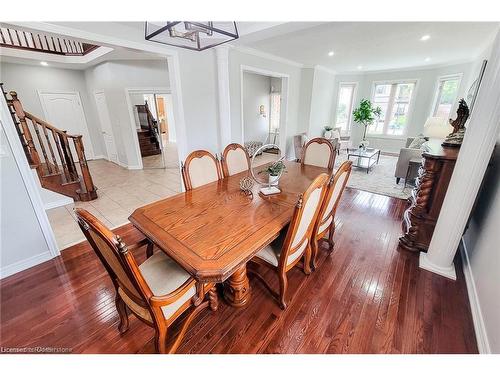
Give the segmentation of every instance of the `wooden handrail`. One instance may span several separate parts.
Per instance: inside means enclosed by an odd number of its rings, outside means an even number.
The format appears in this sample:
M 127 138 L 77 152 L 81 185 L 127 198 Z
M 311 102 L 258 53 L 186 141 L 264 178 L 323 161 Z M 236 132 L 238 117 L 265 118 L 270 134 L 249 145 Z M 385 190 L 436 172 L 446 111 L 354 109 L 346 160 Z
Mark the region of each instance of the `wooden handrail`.
M 72 196 L 85 200 L 97 199 L 96 188 L 93 183 L 84 150 L 82 135 L 70 135 L 32 114 L 24 110 L 16 92 L 12 91 L 9 93 L 12 99 L 6 98 L 9 106 L 22 143 L 26 145 L 25 151 L 30 165 L 36 169 L 40 178 L 52 176 L 61 175 L 61 185 L 80 181 L 80 187 Z M 79 163 L 82 178 L 79 176 L 76 163 Z M 71 147 L 72 143 L 77 158 L 76 162 Z M 33 131 L 36 137 L 36 145 L 33 136 Z

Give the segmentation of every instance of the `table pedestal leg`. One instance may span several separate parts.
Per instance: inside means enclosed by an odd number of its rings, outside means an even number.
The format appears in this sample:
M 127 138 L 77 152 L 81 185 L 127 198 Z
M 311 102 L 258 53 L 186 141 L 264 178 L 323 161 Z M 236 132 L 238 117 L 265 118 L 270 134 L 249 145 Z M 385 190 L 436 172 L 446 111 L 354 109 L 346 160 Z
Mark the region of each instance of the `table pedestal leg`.
M 250 300 L 251 294 L 249 282 L 247 275 L 246 268 L 246 263 L 236 270 L 224 284 L 224 290 L 223 294 L 225 299 L 231 306 L 236 307 L 243 307 L 247 305 Z

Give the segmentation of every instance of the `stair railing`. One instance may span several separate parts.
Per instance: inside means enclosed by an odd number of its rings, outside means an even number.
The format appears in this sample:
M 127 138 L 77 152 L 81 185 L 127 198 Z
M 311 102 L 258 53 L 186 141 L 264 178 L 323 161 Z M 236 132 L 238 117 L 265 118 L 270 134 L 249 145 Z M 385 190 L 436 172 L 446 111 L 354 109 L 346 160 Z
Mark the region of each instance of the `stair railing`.
M 145 101 L 145 105 L 146 113 L 147 117 L 148 127 L 150 131 L 154 136 L 159 145 L 161 145 L 160 138 L 159 140 L 160 136 L 158 125 L 158 123 L 152 114 L 149 108 L 147 101 Z
M 10 109 L 27 158 L 31 166 L 35 168 L 40 177 L 62 174 L 64 178 L 64 183 L 70 183 L 80 181 L 77 165 L 78 163 L 82 178 L 82 190 L 78 192 L 79 196 L 84 200 L 95 199 L 97 196 L 85 155 L 84 148 L 81 135 L 71 135 L 55 127 L 43 120 L 24 110 L 15 90 L 9 93 L 11 99 L 7 98 L 7 102 Z M 76 162 L 70 145 L 73 146 L 77 158 Z M 37 138 L 33 138 L 33 132 Z

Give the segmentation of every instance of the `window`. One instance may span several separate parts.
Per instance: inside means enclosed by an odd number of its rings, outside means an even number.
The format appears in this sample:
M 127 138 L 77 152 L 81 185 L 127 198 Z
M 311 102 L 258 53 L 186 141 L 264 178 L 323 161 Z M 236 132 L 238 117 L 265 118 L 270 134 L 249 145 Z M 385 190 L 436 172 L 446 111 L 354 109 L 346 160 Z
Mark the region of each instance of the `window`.
M 341 127 L 341 130 L 344 134 L 349 132 L 351 117 L 353 109 L 354 95 L 356 87 L 356 83 L 341 83 L 339 87 L 339 91 L 337 104 L 336 117 L 336 122 L 335 120 L 336 127 Z
M 379 106 L 382 110 L 380 118 L 376 118 L 373 124 L 367 128 L 367 133 L 373 135 L 379 135 L 400 136 L 404 135 L 408 120 L 412 95 L 417 81 L 408 82 L 386 83 L 375 83 L 372 101 L 374 107 Z
M 456 76 L 451 76 L 439 78 L 438 83 L 437 90 L 433 107 L 432 117 L 438 117 L 448 119 L 451 111 L 456 101 L 461 79 L 461 75 L 454 75 Z
M 270 133 L 276 133 L 279 131 L 280 123 L 280 114 L 281 94 L 278 92 L 274 92 L 270 94 Z

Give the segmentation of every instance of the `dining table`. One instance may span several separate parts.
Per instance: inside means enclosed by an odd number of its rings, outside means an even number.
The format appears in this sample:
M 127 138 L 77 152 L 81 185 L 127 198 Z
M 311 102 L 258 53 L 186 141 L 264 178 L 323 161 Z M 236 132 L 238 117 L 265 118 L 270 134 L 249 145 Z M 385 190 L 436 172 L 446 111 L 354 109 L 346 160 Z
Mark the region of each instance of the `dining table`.
M 324 173 L 332 174 L 332 170 L 315 166 L 286 161 L 286 169 L 279 181 L 280 194 L 265 196 L 259 192 L 261 185 L 254 183 L 250 193 L 240 190 L 240 179 L 251 175 L 245 171 L 146 205 L 135 210 L 129 218 L 130 222 L 162 251 L 175 261 L 197 281 L 223 283 L 223 296 L 230 305 L 237 307 L 247 306 L 251 298 L 251 290 L 247 273 L 247 262 L 277 237 L 290 221 L 299 197 L 319 174 Z

